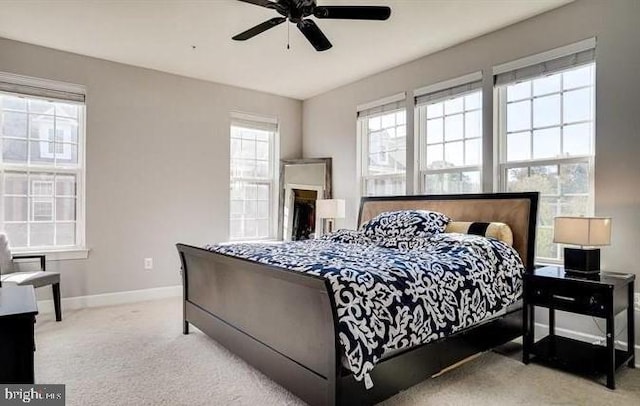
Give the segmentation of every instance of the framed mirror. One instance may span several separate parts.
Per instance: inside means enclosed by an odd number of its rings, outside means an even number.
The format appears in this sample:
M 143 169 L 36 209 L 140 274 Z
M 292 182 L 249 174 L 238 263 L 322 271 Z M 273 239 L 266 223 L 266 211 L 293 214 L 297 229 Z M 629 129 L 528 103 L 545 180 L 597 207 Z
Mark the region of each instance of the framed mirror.
M 286 241 L 311 239 L 320 236 L 321 227 L 317 217 L 316 206 L 316 200 L 332 198 L 331 185 L 331 158 L 310 158 L 308 159 L 286 159 L 280 161 L 280 173 L 278 237 Z

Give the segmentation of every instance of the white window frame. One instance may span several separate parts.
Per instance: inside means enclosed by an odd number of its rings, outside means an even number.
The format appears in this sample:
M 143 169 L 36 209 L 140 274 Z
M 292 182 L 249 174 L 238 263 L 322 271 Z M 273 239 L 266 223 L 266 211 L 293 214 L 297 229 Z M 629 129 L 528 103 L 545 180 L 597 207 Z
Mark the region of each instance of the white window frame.
M 231 147 L 229 147 L 230 189 L 233 182 L 238 182 L 250 184 L 260 184 L 269 186 L 269 223 L 268 227 L 269 231 L 269 235 L 264 237 L 231 237 L 231 196 L 229 196 L 229 213 L 228 218 L 229 230 L 228 237 L 229 241 L 268 241 L 277 239 L 278 213 L 278 201 L 279 195 L 278 191 L 279 173 L 279 129 L 278 120 L 275 118 L 260 116 L 246 113 L 232 112 L 229 127 L 229 142 L 231 142 L 232 134 L 232 127 L 247 128 L 251 128 L 252 123 L 257 126 L 265 125 L 268 126 L 274 126 L 270 136 L 269 145 L 269 153 L 268 178 L 244 177 L 234 176 L 232 166 Z M 246 127 L 241 124 L 244 122 Z
M 482 99 L 482 88 L 474 90 L 458 94 L 454 96 L 442 98 L 422 105 L 416 105 L 415 110 L 415 114 L 418 120 L 417 131 L 417 137 L 419 145 L 419 184 L 418 189 L 420 194 L 426 194 L 427 177 L 430 175 L 451 174 L 458 174 L 462 176 L 465 172 L 478 172 L 479 176 L 480 190 L 467 193 L 480 193 L 482 189 L 483 159 L 482 153 L 483 143 L 483 139 L 482 124 L 480 127 L 480 135 L 476 137 L 466 138 L 466 120 L 464 120 L 465 113 L 479 111 L 481 123 L 482 121 L 483 108 Z M 463 108 L 460 112 L 452 114 L 447 114 L 443 111 L 442 119 L 444 123 L 447 116 L 458 115 L 463 115 L 463 137 L 459 139 L 446 141 L 443 126 L 443 141 L 430 144 L 427 143 L 427 124 L 426 109 L 428 105 L 440 103 L 444 103 L 449 100 L 463 97 Z M 447 168 L 431 169 L 427 168 L 427 145 L 442 145 L 444 155 L 444 148 L 447 143 L 458 142 L 462 142 L 463 148 L 463 163 L 466 155 L 466 143 L 471 140 L 478 140 L 480 143 L 480 162 L 476 165 L 463 165 Z M 480 104 L 478 108 L 466 110 L 464 97 L 473 93 L 480 93 Z
M 584 214 L 588 216 L 593 215 L 595 208 L 594 200 L 595 196 L 595 133 L 596 123 L 595 100 L 596 85 L 595 81 L 596 75 L 596 65 L 594 61 L 592 65 L 594 81 L 591 85 L 563 90 L 561 76 L 560 91 L 537 96 L 531 92 L 530 97 L 515 100 L 507 101 L 507 85 L 494 88 L 496 118 L 497 120 L 498 159 L 495 184 L 498 185 L 500 191 L 507 191 L 508 184 L 508 170 L 520 168 L 530 171 L 531 167 L 548 166 L 558 166 L 576 164 L 587 164 L 589 172 L 589 188 L 587 210 Z M 560 149 L 561 154 L 563 149 L 562 129 L 567 125 L 564 121 L 563 106 L 563 93 L 574 91 L 584 88 L 592 88 L 591 97 L 591 114 L 592 120 L 570 122 L 569 125 L 585 123 L 591 123 L 591 148 L 592 154 L 538 159 L 533 158 L 533 132 L 540 129 L 561 128 Z M 530 99 L 531 128 L 530 147 L 531 159 L 507 162 L 507 105 L 511 103 L 525 101 Z M 537 98 L 560 94 L 560 125 L 535 127 L 533 119 L 533 101 Z M 535 261 L 542 264 L 563 264 L 562 252 L 559 248 L 559 258 L 551 258 L 536 256 Z M 545 228 L 552 229 L 553 225 L 542 225 L 538 220 L 537 229 Z M 556 74 L 586 66 L 586 65 L 551 73 Z M 541 199 L 545 197 L 559 197 L 564 195 L 540 195 Z M 526 79 L 523 81 L 532 81 L 545 75 Z
M 17 172 L 24 173 L 28 176 L 33 173 L 48 173 L 56 175 L 70 174 L 75 176 L 76 182 L 75 233 L 77 242 L 73 245 L 63 246 L 23 247 L 16 247 L 11 250 L 18 254 L 45 254 L 48 260 L 86 259 L 90 250 L 86 246 L 86 232 L 85 209 L 86 200 L 85 191 L 86 165 L 85 157 L 86 145 L 86 105 L 85 101 L 86 87 L 79 85 L 0 72 L 0 92 L 14 96 L 29 99 L 39 99 L 56 102 L 79 104 L 78 123 L 77 157 L 78 163 L 73 167 L 57 167 L 46 165 L 35 165 L 28 162 L 23 164 L 5 163 L 0 160 L 0 177 L 4 177 L 4 172 Z M 4 199 L 0 199 L 0 221 L 4 225 Z M 31 204 L 28 204 L 28 218 L 31 223 Z M 0 182 L 0 189 L 4 197 L 4 182 Z M 55 192 L 50 199 L 55 200 Z M 55 208 L 53 214 L 55 222 Z
M 368 174 L 369 168 L 368 162 L 369 156 L 369 137 L 370 133 L 375 131 L 369 131 L 368 124 L 368 119 L 373 117 L 367 117 L 367 119 L 359 120 L 359 129 L 361 144 L 361 149 L 360 160 L 361 164 L 360 183 L 360 189 L 359 189 L 361 196 L 366 196 L 366 185 L 369 180 L 404 180 L 406 186 L 406 168 L 404 173 L 384 174 Z M 394 114 L 403 111 L 405 112 L 405 121 L 406 119 L 406 109 L 397 109 L 379 114 L 381 115 Z M 387 163 L 389 160 L 389 155 L 387 151 L 380 151 L 380 153 L 384 153 Z M 398 127 L 397 122 L 395 126 L 396 129 Z M 405 122 L 405 132 L 406 130 L 406 120 Z M 405 156 L 406 154 L 406 145 L 405 147 Z M 405 140 L 406 138 L 406 131 L 405 133 Z
M 404 180 L 405 187 L 401 194 L 406 194 L 408 165 L 405 165 L 405 171 L 401 173 L 370 175 L 368 162 L 369 156 L 369 138 L 370 132 L 368 126 L 368 122 L 370 118 L 404 111 L 405 115 L 405 156 L 408 146 L 406 142 L 408 139 L 408 134 L 407 111 L 404 103 L 406 99 L 406 93 L 403 92 L 377 101 L 357 106 L 358 117 L 356 121 L 357 143 L 357 180 L 358 200 L 363 196 L 367 196 L 366 189 L 367 180 Z M 360 117 L 360 114 L 365 111 L 374 112 Z M 395 128 L 399 127 L 396 122 Z

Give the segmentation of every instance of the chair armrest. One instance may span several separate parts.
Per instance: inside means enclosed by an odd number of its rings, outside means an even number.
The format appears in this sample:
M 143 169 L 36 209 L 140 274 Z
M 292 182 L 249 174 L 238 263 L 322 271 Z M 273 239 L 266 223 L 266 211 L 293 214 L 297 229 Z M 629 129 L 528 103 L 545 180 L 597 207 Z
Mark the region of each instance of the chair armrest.
M 40 259 L 41 270 L 46 272 L 46 256 L 42 254 L 25 254 L 23 255 L 19 254 L 17 255 L 13 255 L 12 258 L 13 260 L 26 259 Z

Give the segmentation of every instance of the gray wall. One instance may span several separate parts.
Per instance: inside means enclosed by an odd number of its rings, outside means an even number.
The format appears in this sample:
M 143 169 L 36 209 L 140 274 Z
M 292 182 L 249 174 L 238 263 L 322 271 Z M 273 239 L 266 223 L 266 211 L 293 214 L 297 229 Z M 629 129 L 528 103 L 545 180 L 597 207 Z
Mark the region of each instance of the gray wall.
M 282 158 L 299 158 L 302 152 L 301 133 L 302 106 L 300 101 L 253 91 L 177 76 L 7 40 L 0 38 L 0 71 L 86 85 L 87 91 L 86 242 L 91 251 L 88 259 L 50 262 L 49 267 L 62 273 L 62 295 L 68 297 L 176 285 L 180 283 L 178 258 L 174 243 L 183 242 L 197 245 L 226 240 L 228 235 L 229 163 L 229 115 L 232 110 L 278 117 L 280 127 L 280 153 Z M 154 257 L 154 269 L 148 272 L 143 269 L 143 257 Z
M 485 174 L 484 183 L 487 192 L 491 190 L 493 124 L 491 107 L 493 103 L 492 81 L 490 75 L 493 66 L 591 37 L 597 36 L 596 132 L 595 193 L 596 214 L 613 216 L 612 246 L 603 248 L 603 266 L 607 269 L 640 274 L 635 256 L 640 238 L 640 158 L 640 79 L 640 0 L 595 1 L 579 0 L 573 3 L 522 22 L 304 101 L 303 108 L 303 156 L 308 157 L 333 157 L 333 173 L 334 197 L 347 199 L 347 220 L 337 226 L 355 227 L 358 206 L 356 182 L 356 106 L 404 91 L 411 93 L 414 89 L 481 70 L 485 72 L 484 95 Z M 408 149 L 412 148 L 412 107 L 407 110 Z M 564 326 L 574 326 L 566 318 Z

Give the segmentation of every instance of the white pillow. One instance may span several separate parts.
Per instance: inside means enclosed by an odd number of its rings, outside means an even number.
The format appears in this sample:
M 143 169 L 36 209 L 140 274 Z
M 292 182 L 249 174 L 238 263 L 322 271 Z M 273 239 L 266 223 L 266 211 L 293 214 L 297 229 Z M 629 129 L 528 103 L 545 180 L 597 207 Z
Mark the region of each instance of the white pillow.
M 493 222 L 489 223 L 475 222 L 470 222 L 452 221 L 448 223 L 444 233 L 454 233 L 471 234 L 494 238 L 504 242 L 512 247 L 513 244 L 513 234 L 511 229 L 506 223 Z

